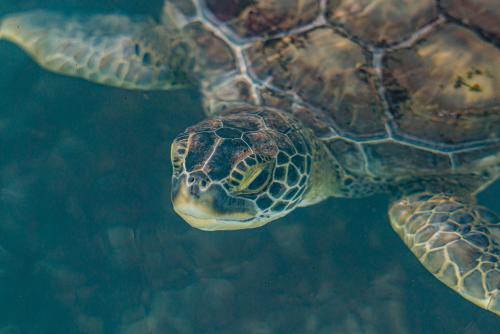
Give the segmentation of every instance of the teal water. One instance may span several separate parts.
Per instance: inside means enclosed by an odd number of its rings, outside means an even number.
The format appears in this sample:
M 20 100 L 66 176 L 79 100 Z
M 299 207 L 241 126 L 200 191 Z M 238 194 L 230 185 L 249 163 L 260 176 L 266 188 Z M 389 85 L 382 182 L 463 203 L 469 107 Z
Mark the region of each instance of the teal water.
M 0 41 L 0 333 L 97 333 L 322 333 L 498 333 L 500 319 L 467 302 L 447 288 L 424 269 L 393 232 L 386 218 L 387 199 L 381 196 L 360 200 L 330 200 L 314 207 L 302 209 L 264 228 L 249 231 L 208 233 L 192 229 L 174 214 L 169 197 L 170 177 L 169 146 L 174 137 L 187 126 L 204 118 L 199 97 L 195 90 L 146 93 L 120 90 L 44 72 L 15 46 Z M 74 11 L 142 13 L 158 13 L 162 1 L 92 0 L 4 1 L 0 5 L 0 14 L 31 8 L 50 8 Z M 482 194 L 480 201 L 499 211 L 500 186 L 496 185 Z

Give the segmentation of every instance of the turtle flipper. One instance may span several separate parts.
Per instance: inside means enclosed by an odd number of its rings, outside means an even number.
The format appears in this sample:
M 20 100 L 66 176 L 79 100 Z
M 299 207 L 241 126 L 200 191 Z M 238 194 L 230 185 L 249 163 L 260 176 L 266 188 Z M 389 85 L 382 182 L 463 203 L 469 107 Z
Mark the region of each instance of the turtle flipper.
M 159 25 L 152 20 L 141 18 L 133 18 L 121 15 L 67 16 L 57 13 L 45 11 L 33 11 L 24 13 L 9 15 L 0 20 L 0 39 L 5 39 L 16 43 L 28 53 L 43 67 L 51 71 L 82 78 L 99 83 L 129 89 L 154 90 L 172 89 L 189 86 L 191 82 L 190 77 L 194 62 L 191 43 L 180 33 L 165 25 Z
M 406 197 L 392 204 L 389 213 L 392 227 L 399 235 L 424 266 L 440 280 L 468 300 L 481 307 L 500 315 L 500 219 L 494 213 L 463 198 L 440 194 L 423 193 Z

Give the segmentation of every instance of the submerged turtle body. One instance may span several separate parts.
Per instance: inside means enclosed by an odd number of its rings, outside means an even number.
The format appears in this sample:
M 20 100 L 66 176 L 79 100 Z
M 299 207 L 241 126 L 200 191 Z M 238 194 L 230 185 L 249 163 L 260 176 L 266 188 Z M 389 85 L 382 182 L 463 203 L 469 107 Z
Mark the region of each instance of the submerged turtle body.
M 172 89 L 196 83 L 204 98 L 204 109 L 209 118 L 180 134 L 172 145 L 172 197 L 175 210 L 192 226 L 205 230 L 226 230 L 258 227 L 284 216 L 297 207 L 313 204 L 329 197 L 362 197 L 378 192 L 388 193 L 392 198 L 389 214 L 391 225 L 423 265 L 439 279 L 471 302 L 500 315 L 500 219 L 496 214 L 475 203 L 475 195 L 500 177 L 500 11 L 496 0 L 377 1 L 359 0 L 172 0 L 165 3 L 160 22 L 131 19 L 120 15 L 74 16 L 37 12 L 8 16 L 0 22 L 0 37 L 14 41 L 28 51 L 38 63 L 50 70 L 128 89 Z
M 179 0 L 179 8 L 184 15 L 183 27 L 202 47 L 200 52 L 210 61 L 204 64 L 202 85 L 207 113 L 216 114 L 234 104 L 264 105 L 277 108 L 292 114 L 324 141 L 343 167 L 352 173 L 371 177 L 374 183 L 386 183 L 399 177 L 434 175 L 438 172 L 444 176 L 456 171 L 474 169 L 498 153 L 500 140 L 500 71 L 499 34 L 495 18 L 500 19 L 500 12 L 490 0 L 475 3 L 488 19 L 472 18 L 465 8 L 469 2 L 443 2 L 439 6 L 433 1 L 406 1 L 404 5 L 394 1 L 285 1 L 201 1 L 195 3 Z M 166 5 L 166 16 L 171 8 Z

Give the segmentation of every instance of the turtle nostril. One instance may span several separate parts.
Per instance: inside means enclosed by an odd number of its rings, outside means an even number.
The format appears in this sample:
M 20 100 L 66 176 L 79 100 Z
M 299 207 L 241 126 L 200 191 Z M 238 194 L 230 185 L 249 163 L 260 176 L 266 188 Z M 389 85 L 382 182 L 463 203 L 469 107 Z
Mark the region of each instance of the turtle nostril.
M 209 182 L 208 178 L 204 173 L 200 172 L 196 172 L 188 176 L 187 180 L 186 185 L 190 194 L 191 195 L 197 198 L 199 197 L 201 192 L 205 190 L 209 184 Z
M 189 193 L 192 197 L 197 198 L 199 198 L 200 194 L 200 189 L 198 185 L 196 184 L 192 184 L 194 185 L 189 186 Z

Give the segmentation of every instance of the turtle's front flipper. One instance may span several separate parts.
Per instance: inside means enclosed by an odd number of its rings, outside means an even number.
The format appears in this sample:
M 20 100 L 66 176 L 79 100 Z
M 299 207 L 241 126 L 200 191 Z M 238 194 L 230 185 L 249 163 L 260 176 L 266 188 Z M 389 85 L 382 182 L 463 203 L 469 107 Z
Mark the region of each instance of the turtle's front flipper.
M 99 83 L 123 88 L 148 90 L 159 89 L 170 89 L 187 86 L 191 83 L 190 76 L 194 63 L 191 43 L 177 31 L 164 25 L 159 25 L 152 20 L 116 15 L 70 16 L 44 11 L 34 11 L 7 16 L 0 20 L 0 38 L 14 42 L 28 52 L 42 67 L 55 72 L 82 78 Z
M 425 267 L 439 279 L 462 296 L 475 304 L 500 315 L 500 220 L 494 213 L 463 198 L 439 194 L 423 193 L 406 197 L 392 204 L 389 213 L 392 227 Z

